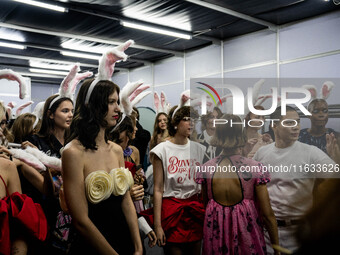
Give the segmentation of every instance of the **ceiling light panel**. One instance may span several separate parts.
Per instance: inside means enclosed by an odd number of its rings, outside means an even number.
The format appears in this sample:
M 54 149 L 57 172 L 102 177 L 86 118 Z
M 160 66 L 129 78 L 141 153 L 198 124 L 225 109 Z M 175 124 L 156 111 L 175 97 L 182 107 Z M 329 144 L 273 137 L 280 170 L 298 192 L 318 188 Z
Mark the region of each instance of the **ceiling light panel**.
M 167 30 L 157 28 L 143 25 L 135 23 L 127 22 L 123 21 L 122 24 L 122 25 L 126 27 L 133 28 L 150 32 L 157 33 L 170 36 L 186 39 L 190 39 L 193 38 L 189 35 L 175 32 Z
M 26 49 L 26 46 L 18 44 L 10 43 L 0 42 L 0 47 L 4 47 L 18 49 Z
M 49 4 L 44 3 L 42 2 L 31 0 L 13 0 L 13 1 L 34 6 L 39 7 L 56 11 L 61 12 L 66 12 L 69 11 L 65 8 L 60 6 Z
M 124 16 L 142 21 L 161 25 L 187 31 L 191 31 L 192 29 L 190 18 L 188 14 L 185 10 L 180 10 L 175 6 L 167 6 L 166 8 L 162 8 L 167 4 L 167 1 L 159 0 L 149 0 L 145 1 L 139 1 L 136 3 L 129 5 L 123 9 Z M 159 9 L 163 9 L 160 13 Z

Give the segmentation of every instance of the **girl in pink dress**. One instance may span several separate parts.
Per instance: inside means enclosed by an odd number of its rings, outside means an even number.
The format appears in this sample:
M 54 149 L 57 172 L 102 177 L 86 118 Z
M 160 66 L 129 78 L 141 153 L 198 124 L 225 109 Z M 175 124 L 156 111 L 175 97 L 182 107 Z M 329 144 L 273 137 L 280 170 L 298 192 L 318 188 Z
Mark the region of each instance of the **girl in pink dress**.
M 197 173 L 197 182 L 203 184 L 207 202 L 203 235 L 203 254 L 266 254 L 266 246 L 262 226 L 262 222 L 264 223 L 269 232 L 272 243 L 278 245 L 278 237 L 275 217 L 270 205 L 268 193 L 267 192 L 266 183 L 270 181 L 269 174 L 262 171 L 262 164 L 251 159 L 241 156 L 241 150 L 246 141 L 241 125 L 217 125 L 216 132 L 211 144 L 224 148 L 221 155 L 209 161 L 203 165 Z M 238 116 L 227 114 L 221 118 L 236 122 L 242 122 Z M 262 219 L 260 216 L 261 211 Z

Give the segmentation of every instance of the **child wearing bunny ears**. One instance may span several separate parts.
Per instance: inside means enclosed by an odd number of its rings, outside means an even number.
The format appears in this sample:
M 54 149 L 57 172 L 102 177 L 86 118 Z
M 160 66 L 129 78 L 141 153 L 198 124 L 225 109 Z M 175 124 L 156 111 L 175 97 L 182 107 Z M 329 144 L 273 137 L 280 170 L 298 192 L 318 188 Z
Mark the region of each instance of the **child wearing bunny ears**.
M 311 85 L 305 85 L 304 87 L 308 89 L 311 93 L 312 97 L 312 101 L 308 105 L 308 111 L 312 114 L 309 118 L 311 122 L 311 127 L 300 130 L 299 139 L 300 142 L 316 146 L 317 147 L 326 153 L 327 153 L 326 146 L 327 142 L 326 141 L 326 134 L 330 134 L 336 132 L 330 128 L 325 128 L 328 121 L 328 105 L 326 101 L 330 94 L 332 88 L 333 88 L 334 84 L 330 81 L 326 81 L 323 85 L 321 89 L 321 96 L 317 97 L 316 88 Z

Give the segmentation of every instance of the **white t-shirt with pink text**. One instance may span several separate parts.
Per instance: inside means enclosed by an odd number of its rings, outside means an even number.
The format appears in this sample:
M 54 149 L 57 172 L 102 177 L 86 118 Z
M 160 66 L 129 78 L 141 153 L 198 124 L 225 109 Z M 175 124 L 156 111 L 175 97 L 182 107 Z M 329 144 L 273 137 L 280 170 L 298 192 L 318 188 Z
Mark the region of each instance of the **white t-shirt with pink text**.
M 162 162 L 164 172 L 164 190 L 163 197 L 173 197 L 181 199 L 185 199 L 201 192 L 201 186 L 195 182 L 195 176 L 196 166 L 201 165 L 204 157 L 205 147 L 197 142 L 190 141 L 184 145 L 178 145 L 168 141 L 166 141 L 159 144 L 150 151 L 150 155 L 154 154 L 159 157 Z M 154 172 L 160 170 L 154 168 Z

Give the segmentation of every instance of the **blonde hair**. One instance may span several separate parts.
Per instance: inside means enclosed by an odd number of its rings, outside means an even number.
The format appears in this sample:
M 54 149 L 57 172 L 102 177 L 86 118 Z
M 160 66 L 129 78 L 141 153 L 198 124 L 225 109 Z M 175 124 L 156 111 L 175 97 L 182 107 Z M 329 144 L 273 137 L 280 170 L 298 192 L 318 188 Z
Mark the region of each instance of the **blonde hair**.
M 5 115 L 6 117 L 6 109 L 2 102 L 0 102 L 0 119 L 2 119 Z

